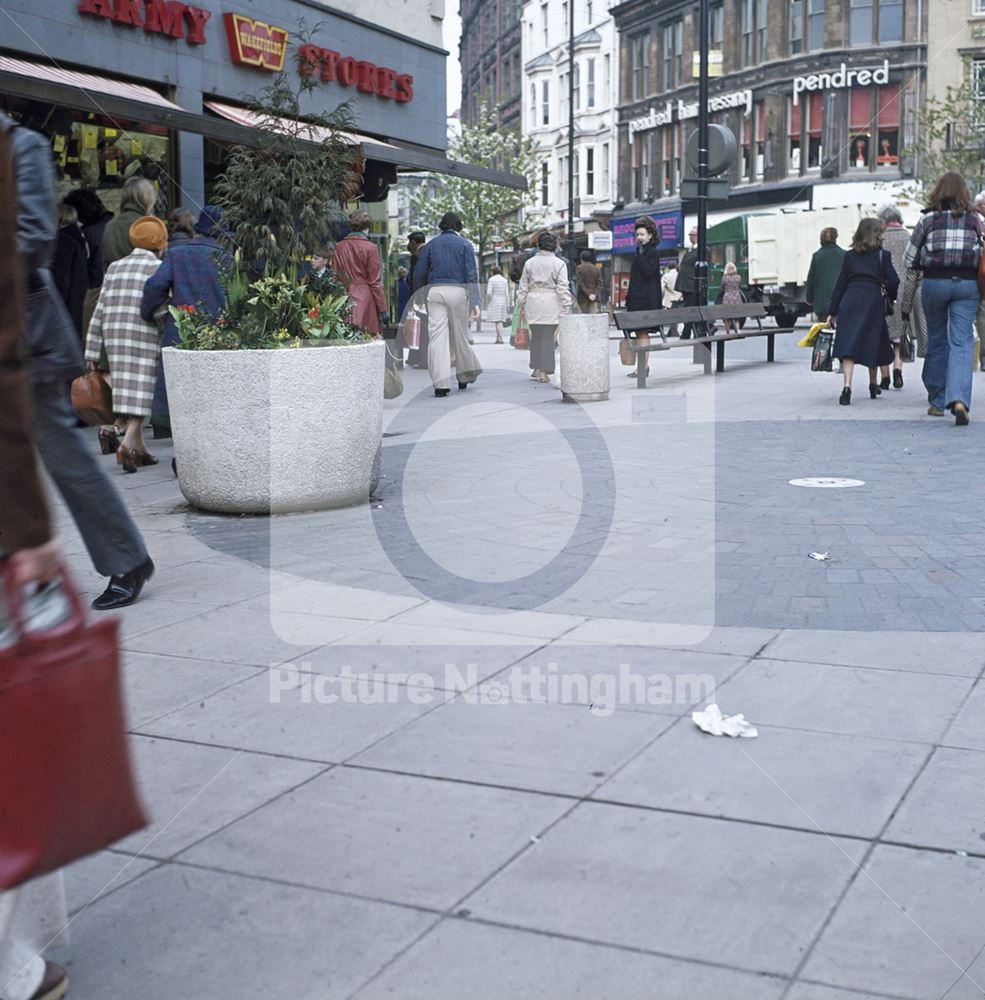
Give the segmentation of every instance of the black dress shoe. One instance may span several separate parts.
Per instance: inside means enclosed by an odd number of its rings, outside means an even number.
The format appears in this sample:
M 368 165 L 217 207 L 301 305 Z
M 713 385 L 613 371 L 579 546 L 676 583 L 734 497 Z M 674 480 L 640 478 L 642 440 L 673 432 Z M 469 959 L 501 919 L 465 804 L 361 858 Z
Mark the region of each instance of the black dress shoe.
M 467 390 L 469 386 L 469 382 L 465 382 L 458 380 L 458 388 L 460 391 Z
M 136 602 L 145 584 L 153 575 L 155 568 L 152 560 L 148 557 L 145 562 L 133 570 L 121 575 L 111 577 L 105 591 L 98 597 L 93 600 L 91 607 L 95 610 L 112 610 L 130 605 Z
M 434 396 L 440 398 L 445 397 L 449 395 L 451 390 L 448 388 L 435 388 L 434 391 Z

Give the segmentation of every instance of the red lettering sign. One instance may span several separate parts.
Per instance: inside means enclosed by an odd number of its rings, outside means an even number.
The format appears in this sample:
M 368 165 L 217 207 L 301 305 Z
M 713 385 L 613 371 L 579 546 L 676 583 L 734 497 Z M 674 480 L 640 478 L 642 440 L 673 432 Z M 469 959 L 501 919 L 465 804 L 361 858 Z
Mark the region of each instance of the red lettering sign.
M 282 70 L 287 50 L 289 34 L 287 30 L 254 20 L 239 14 L 225 13 L 224 20 L 233 63 L 254 66 L 277 73 Z
M 211 16 L 211 12 L 185 3 L 180 0 L 79 0 L 77 9 L 79 13 L 103 18 L 135 28 L 142 27 L 145 32 L 164 35 L 176 39 L 185 39 L 189 45 L 205 44 L 205 26 Z
M 360 92 L 374 94 L 383 99 L 393 100 L 399 103 L 407 103 L 413 100 L 413 77 L 408 74 L 399 74 L 391 68 L 383 67 L 310 44 L 299 47 L 299 71 L 305 75 L 317 75 L 322 82 L 335 82 L 347 87 L 355 86 Z

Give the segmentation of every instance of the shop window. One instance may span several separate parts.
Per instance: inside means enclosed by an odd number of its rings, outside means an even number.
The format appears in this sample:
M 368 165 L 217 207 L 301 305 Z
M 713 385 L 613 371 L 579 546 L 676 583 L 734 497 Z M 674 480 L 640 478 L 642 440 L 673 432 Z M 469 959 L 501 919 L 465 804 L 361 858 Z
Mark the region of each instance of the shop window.
M 795 175 L 799 175 L 801 171 L 801 162 L 802 144 L 801 140 L 802 126 L 802 110 L 804 106 L 800 103 L 794 104 L 792 98 L 787 98 L 787 107 L 788 140 L 787 147 L 787 173 Z
M 853 46 L 871 45 L 872 41 L 873 0 L 850 0 L 849 44 Z
M 880 170 L 899 171 L 899 135 L 901 118 L 900 105 L 900 93 L 898 85 L 878 88 L 878 111 L 877 115 L 878 135 L 878 146 L 876 150 L 876 167 Z
M 825 18 L 825 0 L 807 0 L 808 6 L 808 46 L 811 51 L 816 51 L 824 48 Z
M 546 207 L 549 203 L 549 166 L 547 162 L 541 163 L 541 205 Z
M 585 191 L 586 197 L 594 196 L 595 192 L 595 147 L 586 148 Z
M 868 87 L 851 90 L 850 101 L 850 128 L 848 154 L 848 162 L 849 170 L 861 170 L 868 169 L 871 163 L 872 149 L 872 129 L 871 92 Z
M 820 169 L 823 161 L 823 95 L 819 93 L 809 93 L 807 117 L 807 170 Z
M 790 16 L 789 49 L 791 55 L 799 54 L 803 48 L 803 0 L 792 0 L 790 7 Z
M 646 33 L 630 38 L 630 56 L 632 99 L 638 100 L 646 96 L 649 88 L 649 35 Z
M 903 32 L 903 0 L 878 0 L 878 37 L 880 43 L 902 42 Z
M 740 164 L 739 183 L 745 183 L 749 181 L 751 168 L 751 149 L 752 133 L 746 116 L 740 116 L 739 121 L 739 130 L 737 139 L 740 152 Z
M 764 104 L 761 102 L 754 105 L 753 110 L 755 143 L 753 168 L 754 172 L 753 179 L 757 181 L 762 181 L 764 177 L 766 156 L 766 146 L 765 109 Z

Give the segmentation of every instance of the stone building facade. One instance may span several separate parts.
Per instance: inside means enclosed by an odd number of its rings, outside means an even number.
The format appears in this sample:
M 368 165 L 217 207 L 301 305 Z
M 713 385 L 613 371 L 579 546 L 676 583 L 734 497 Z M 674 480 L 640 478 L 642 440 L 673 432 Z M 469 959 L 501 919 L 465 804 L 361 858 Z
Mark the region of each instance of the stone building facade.
M 721 51 L 722 75 L 710 81 L 711 120 L 728 126 L 736 136 L 739 152 L 728 176 L 730 187 L 728 208 L 814 204 L 824 188 L 852 183 L 851 201 L 886 200 L 884 183 L 912 177 L 914 163 L 904 154 L 926 86 L 926 5 L 917 0 L 722 0 L 711 6 L 711 49 Z M 697 79 L 694 58 L 699 14 L 692 3 L 675 0 L 654 4 L 645 0 L 627 0 L 612 9 L 619 35 L 620 67 L 618 192 L 624 205 L 659 208 L 679 200 L 681 178 L 694 173 L 685 167 L 685 142 L 697 123 Z

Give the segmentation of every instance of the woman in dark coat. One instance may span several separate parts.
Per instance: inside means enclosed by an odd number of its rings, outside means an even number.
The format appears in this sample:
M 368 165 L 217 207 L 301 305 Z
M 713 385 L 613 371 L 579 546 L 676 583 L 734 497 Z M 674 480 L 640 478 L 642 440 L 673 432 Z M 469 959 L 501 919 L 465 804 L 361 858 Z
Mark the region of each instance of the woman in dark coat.
M 626 300 L 626 311 L 641 311 L 658 310 L 662 308 L 662 292 L 660 274 L 659 244 L 660 240 L 656 225 L 650 217 L 644 216 L 637 219 L 634 225 L 636 237 L 636 249 L 631 268 Z M 649 332 L 637 331 L 635 335 L 637 344 L 641 346 L 649 344 L 650 340 Z M 636 377 L 635 371 L 630 371 L 627 377 Z M 647 365 L 647 376 L 650 371 Z
M 55 252 L 52 264 L 52 277 L 81 340 L 83 336 L 83 323 L 84 305 L 88 287 L 88 272 L 87 267 L 88 249 L 83 232 L 78 222 L 78 214 L 75 208 L 63 202 L 59 206 L 58 230 Z
M 107 210 L 94 190 L 86 188 L 78 188 L 66 194 L 64 202 L 76 209 L 88 249 L 87 269 L 88 275 L 88 289 L 85 300 L 83 314 L 82 333 L 83 339 L 99 296 L 104 274 L 103 255 L 104 232 L 107 224 L 114 216 Z
M 844 387 L 839 401 L 842 406 L 851 403 L 851 383 L 854 366 L 859 363 L 869 369 L 869 398 L 876 399 L 881 392 L 877 379 L 877 368 L 892 363 L 894 354 L 886 322 L 886 300 L 883 295 L 883 288 L 889 301 L 895 301 L 899 285 L 899 279 L 893 267 L 890 253 L 881 248 L 885 227 L 880 219 L 866 218 L 861 221 L 853 238 L 851 250 L 845 254 L 829 307 L 829 321 L 837 329 L 833 355 L 842 361 Z

